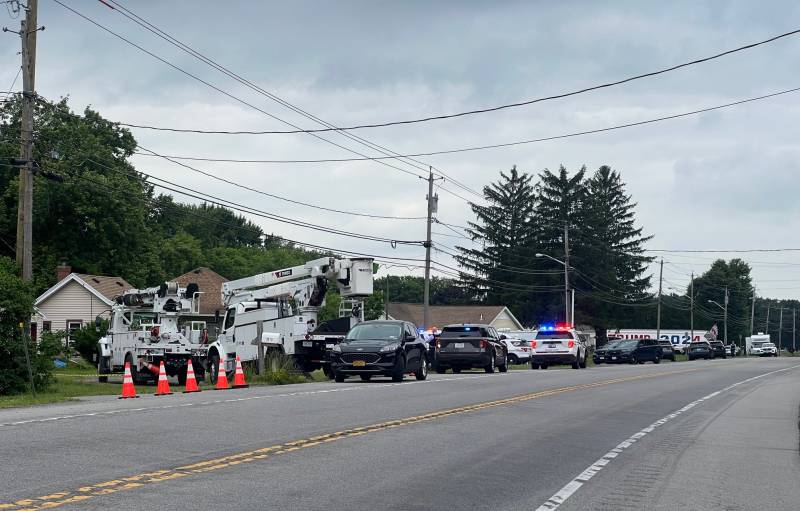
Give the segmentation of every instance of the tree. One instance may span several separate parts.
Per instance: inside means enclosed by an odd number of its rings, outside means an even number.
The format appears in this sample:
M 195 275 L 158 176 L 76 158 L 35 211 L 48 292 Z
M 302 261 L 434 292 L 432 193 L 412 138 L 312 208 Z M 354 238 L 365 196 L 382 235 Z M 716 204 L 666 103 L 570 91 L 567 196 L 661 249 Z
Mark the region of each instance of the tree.
M 752 280 L 750 274 L 750 266 L 741 259 L 736 258 L 727 262 L 721 259 L 714 261 L 709 269 L 694 280 L 694 290 L 696 294 L 696 308 L 695 321 L 696 329 L 708 330 L 714 323 L 718 325 L 720 340 L 724 334 L 724 311 L 710 302 L 712 300 L 723 306 L 725 301 L 725 289 L 727 285 L 729 299 L 728 304 L 728 341 L 738 342 L 740 338 L 749 335 L 750 302 L 753 292 Z
M 594 326 L 601 341 L 605 341 L 607 328 L 637 302 L 649 301 L 650 276 L 645 274 L 652 259 L 644 254 L 644 245 L 651 237 L 643 236 L 641 227 L 635 226 L 635 204 L 625 190 L 625 185 L 619 173 L 606 166 L 601 166 L 585 183 L 582 206 L 582 225 L 574 230 L 574 259 L 576 269 L 573 273 L 573 283 L 575 287 L 589 290 L 576 296 L 576 307 L 582 321 Z
M 476 217 L 476 222 L 469 221 L 468 235 L 483 246 L 479 249 L 459 246 L 456 260 L 465 271 L 461 272 L 461 279 L 473 295 L 481 297 L 484 303 L 509 305 L 519 316 L 523 322 L 529 320 L 532 314 L 530 297 L 535 278 L 528 269 L 536 233 L 534 225 L 535 197 L 530 175 L 518 172 L 515 165 L 508 174 L 501 171 L 499 181 L 483 187 L 483 196 L 488 205 L 469 204 Z

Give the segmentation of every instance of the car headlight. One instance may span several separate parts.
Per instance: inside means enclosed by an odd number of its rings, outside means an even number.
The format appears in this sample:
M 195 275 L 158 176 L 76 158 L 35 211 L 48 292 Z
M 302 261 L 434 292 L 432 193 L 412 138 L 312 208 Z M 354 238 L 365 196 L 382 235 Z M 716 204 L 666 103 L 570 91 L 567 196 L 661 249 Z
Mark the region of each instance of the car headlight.
M 399 348 L 400 347 L 400 343 L 392 343 L 382 346 L 379 352 L 392 352 Z
M 331 349 L 332 352 L 342 353 L 342 350 L 339 344 L 335 344 Z

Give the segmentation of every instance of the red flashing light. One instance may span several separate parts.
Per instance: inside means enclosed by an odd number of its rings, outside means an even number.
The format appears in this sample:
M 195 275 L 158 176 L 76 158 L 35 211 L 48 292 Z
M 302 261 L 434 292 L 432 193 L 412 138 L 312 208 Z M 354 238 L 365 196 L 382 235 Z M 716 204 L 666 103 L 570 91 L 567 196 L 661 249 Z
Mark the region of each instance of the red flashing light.
M 532 340 L 530 344 L 532 349 L 535 349 L 537 346 L 537 342 L 536 340 Z
M 575 344 L 575 341 L 573 340 L 569 340 L 568 345 L 569 348 L 573 348 Z
M 571 325 L 566 323 L 560 323 L 556 325 L 556 330 L 559 331 L 568 331 L 571 329 Z

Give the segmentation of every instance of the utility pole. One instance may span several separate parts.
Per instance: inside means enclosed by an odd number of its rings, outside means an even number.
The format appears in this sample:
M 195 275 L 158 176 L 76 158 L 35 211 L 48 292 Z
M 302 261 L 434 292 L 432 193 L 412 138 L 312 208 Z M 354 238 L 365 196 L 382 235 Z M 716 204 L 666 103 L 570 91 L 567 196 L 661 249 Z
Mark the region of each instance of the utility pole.
M 663 257 L 660 262 L 659 283 L 658 299 L 657 310 L 657 335 L 656 337 L 657 341 L 660 340 L 661 320 L 661 305 L 662 293 L 663 261 Z
M 569 284 L 569 242 L 568 223 L 565 221 L 564 228 L 564 245 L 565 257 L 564 261 L 565 281 L 565 316 L 567 325 L 572 326 L 573 319 L 570 308 L 571 308 L 571 300 Z
M 725 288 L 724 307 L 724 344 L 726 345 L 728 344 L 727 333 L 727 329 L 728 308 L 729 298 L 728 287 L 726 284 Z
M 768 336 L 769 334 L 769 321 L 770 309 L 770 305 L 768 304 L 766 316 L 765 327 L 765 332 Z
M 385 319 L 388 320 L 389 318 L 389 275 L 387 272 L 386 279 L 386 283 L 385 304 Z
M 780 309 L 779 319 L 778 344 L 778 356 L 780 356 L 782 347 L 782 322 L 783 312 L 784 308 L 782 306 Z
M 432 171 L 432 167 L 429 167 L 428 188 L 428 193 L 426 197 L 427 203 L 427 230 L 425 247 L 426 249 L 424 287 L 423 306 L 423 328 L 427 330 L 430 326 L 430 280 L 431 258 L 431 248 L 432 244 L 431 237 L 432 215 L 438 210 L 438 196 L 433 195 L 433 187 L 434 179 Z
M 793 313 L 792 332 L 792 355 L 794 355 L 795 349 L 795 344 L 796 322 L 796 309 L 793 309 Z
M 23 99 L 21 121 L 21 157 L 22 165 L 19 172 L 19 189 L 16 258 L 17 262 L 22 268 L 22 278 L 26 281 L 32 281 L 32 226 L 33 192 L 33 120 L 35 93 L 36 38 L 38 30 L 37 22 L 38 0 L 28 0 L 25 19 L 21 23 L 20 35 L 22 46 L 21 54 L 22 58 Z
M 694 339 L 694 326 L 693 322 L 694 316 L 693 312 L 694 304 L 694 300 L 693 285 L 694 281 L 693 272 L 691 273 L 690 290 L 690 327 L 691 331 L 690 344 Z
M 751 306 L 750 331 L 750 336 L 754 336 L 754 322 L 755 304 L 756 300 L 755 287 L 753 289 L 752 303 Z

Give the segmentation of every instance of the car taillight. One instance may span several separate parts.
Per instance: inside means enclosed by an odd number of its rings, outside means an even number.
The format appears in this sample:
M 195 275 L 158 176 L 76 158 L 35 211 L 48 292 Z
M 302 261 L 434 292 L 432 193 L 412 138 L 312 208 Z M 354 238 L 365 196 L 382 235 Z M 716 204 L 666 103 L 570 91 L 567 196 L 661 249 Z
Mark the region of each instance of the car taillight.
M 488 343 L 487 340 L 483 339 L 481 339 L 480 344 L 480 348 L 483 349 L 484 349 L 488 347 Z
M 537 341 L 533 340 L 530 344 L 531 348 L 534 349 L 537 347 Z
M 568 346 L 570 349 L 574 347 L 575 345 L 575 341 L 573 340 L 569 340 L 568 345 Z

